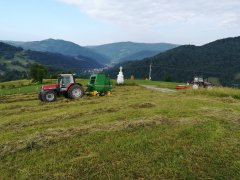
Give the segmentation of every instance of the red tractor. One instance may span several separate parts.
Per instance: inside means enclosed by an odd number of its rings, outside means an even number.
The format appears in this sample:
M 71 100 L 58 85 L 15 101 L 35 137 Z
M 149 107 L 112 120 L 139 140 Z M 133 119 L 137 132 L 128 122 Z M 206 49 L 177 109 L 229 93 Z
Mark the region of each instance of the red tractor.
M 75 99 L 80 98 L 84 95 L 84 90 L 81 84 L 75 82 L 75 79 L 73 74 L 60 74 L 57 81 L 57 84 L 43 85 L 40 93 L 39 94 L 39 99 L 42 101 L 48 102 L 52 102 L 56 100 L 56 98 L 62 95 L 71 99 Z

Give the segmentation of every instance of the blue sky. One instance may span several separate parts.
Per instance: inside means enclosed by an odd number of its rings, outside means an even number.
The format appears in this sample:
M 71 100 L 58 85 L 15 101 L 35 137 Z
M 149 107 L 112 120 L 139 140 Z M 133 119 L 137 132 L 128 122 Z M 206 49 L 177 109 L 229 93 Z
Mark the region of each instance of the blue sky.
M 201 45 L 217 39 L 236 36 L 240 35 L 240 0 L 187 0 L 183 1 L 175 0 L 135 0 L 131 1 L 127 0 L 35 0 L 0 0 L 0 39 L 5 40 L 26 41 L 41 40 L 49 38 L 62 39 L 72 41 L 81 45 L 91 45 L 100 44 L 123 41 L 148 42 L 167 42 L 179 44 L 192 44 Z

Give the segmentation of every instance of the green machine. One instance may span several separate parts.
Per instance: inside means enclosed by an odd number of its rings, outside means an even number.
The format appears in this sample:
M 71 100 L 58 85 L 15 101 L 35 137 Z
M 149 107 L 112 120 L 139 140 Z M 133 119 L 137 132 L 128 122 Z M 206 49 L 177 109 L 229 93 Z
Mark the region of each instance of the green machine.
M 111 93 L 112 88 L 111 79 L 107 76 L 104 74 L 101 73 L 97 74 L 91 75 L 89 83 L 88 82 L 86 93 L 92 95 L 96 96 L 101 95 L 110 95 Z

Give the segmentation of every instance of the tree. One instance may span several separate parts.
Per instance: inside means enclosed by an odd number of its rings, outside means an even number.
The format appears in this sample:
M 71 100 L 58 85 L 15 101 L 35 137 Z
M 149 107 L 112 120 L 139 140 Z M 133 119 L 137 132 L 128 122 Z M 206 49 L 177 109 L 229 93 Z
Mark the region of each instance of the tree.
M 30 66 L 30 77 L 34 80 L 32 81 L 41 83 L 43 82 L 43 78 L 46 78 L 47 77 L 48 71 L 46 67 L 42 65 L 38 64 L 34 64 Z

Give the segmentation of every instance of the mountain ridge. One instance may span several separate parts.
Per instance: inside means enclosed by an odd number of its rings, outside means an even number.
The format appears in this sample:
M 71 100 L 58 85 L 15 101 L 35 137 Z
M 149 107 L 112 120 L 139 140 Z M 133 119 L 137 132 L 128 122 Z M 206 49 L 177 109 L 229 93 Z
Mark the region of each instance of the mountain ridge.
M 43 52 L 58 53 L 68 56 L 73 56 L 71 57 L 80 56 L 78 55 L 82 56 L 96 60 L 99 63 L 104 64 L 109 63 L 110 60 L 106 57 L 105 56 L 90 50 L 90 49 L 83 47 L 77 44 L 72 42 L 59 39 L 54 39 L 51 38 L 47 39 L 39 41 L 21 42 L 9 41 L 5 41 L 5 43 L 9 43 L 9 44 L 21 47 L 26 50 L 30 50 Z
M 65 55 L 74 57 L 79 55 L 94 59 L 100 63 L 104 65 L 115 64 L 122 61 L 131 60 L 142 59 L 165 51 L 174 48 L 178 46 L 178 45 L 167 43 L 141 43 L 128 41 L 124 42 L 119 42 L 100 45 L 92 46 L 81 46 L 75 43 L 69 41 L 58 39 L 54 39 L 50 38 L 40 41 L 32 41 L 28 42 L 14 41 L 3 41 L 6 43 L 24 48 L 25 50 L 29 50 L 45 52 L 59 53 Z M 148 53 L 151 51 L 157 53 Z

